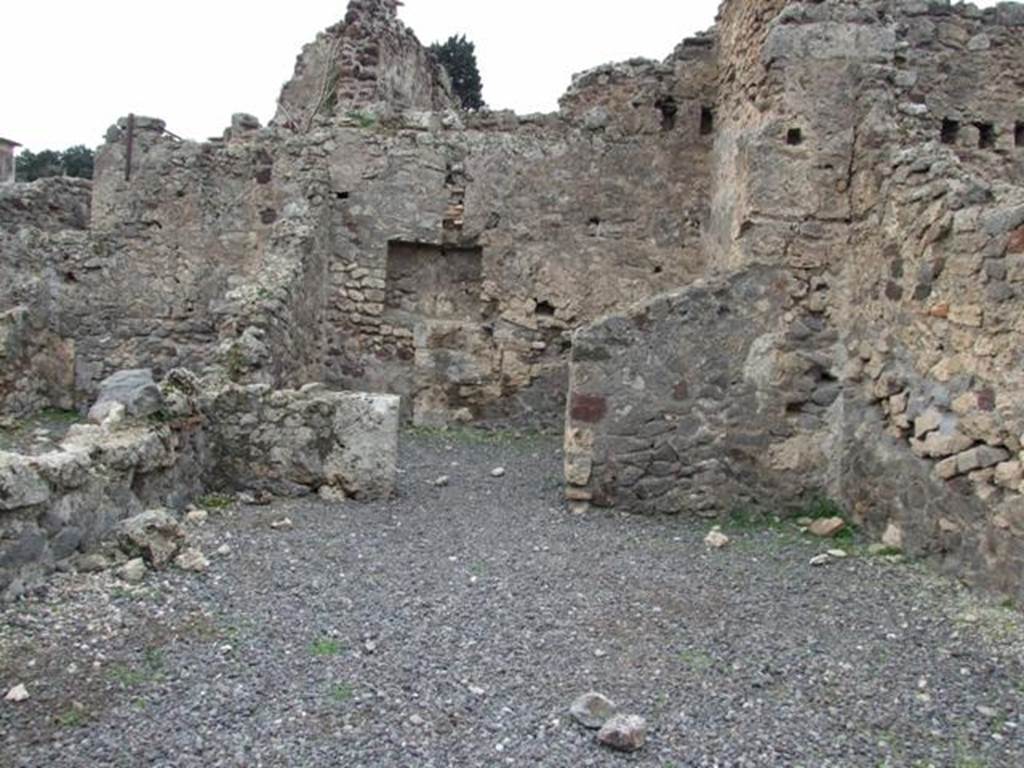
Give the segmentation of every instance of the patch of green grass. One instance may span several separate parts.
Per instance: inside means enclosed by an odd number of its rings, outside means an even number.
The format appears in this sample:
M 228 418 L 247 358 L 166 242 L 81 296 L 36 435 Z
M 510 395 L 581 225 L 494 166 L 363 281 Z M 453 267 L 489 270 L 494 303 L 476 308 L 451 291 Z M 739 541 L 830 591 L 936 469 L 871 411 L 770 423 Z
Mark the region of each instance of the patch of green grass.
M 91 717 L 89 713 L 82 705 L 74 704 L 72 706 L 55 716 L 55 722 L 60 726 L 66 728 L 79 728 L 85 726 Z
M 845 519 L 846 515 L 845 511 L 839 503 L 828 497 L 823 495 L 815 495 L 808 500 L 797 516 L 816 519 L 839 517 Z
M 478 562 L 471 565 L 468 569 L 471 575 L 474 575 L 480 577 L 485 576 L 487 569 L 486 563 Z
M 751 507 L 745 506 L 734 506 L 728 513 L 727 527 L 733 530 L 749 531 L 777 529 L 783 525 L 779 517 L 770 515 Z
M 345 650 L 343 644 L 336 640 L 328 638 L 321 638 L 311 642 L 310 651 L 314 656 L 323 657 L 331 657 L 341 655 Z
M 377 116 L 375 114 L 358 110 L 352 110 L 347 113 L 347 117 L 355 122 L 359 127 L 364 129 L 372 127 L 377 124 L 378 120 Z
M 77 423 L 82 420 L 80 414 L 74 410 L 70 410 L 54 408 L 46 408 L 39 412 L 38 417 L 41 421 L 45 421 L 50 423 L 69 424 Z
M 697 672 L 704 672 L 714 667 L 714 661 L 711 656 L 701 651 L 685 650 L 679 653 L 678 657 L 681 662 L 692 671 Z
M 869 555 L 876 557 L 889 557 L 902 556 L 903 552 L 899 548 L 887 547 L 879 547 L 881 548 L 869 549 Z
M 354 690 L 352 686 L 346 683 L 340 683 L 333 686 L 330 691 L 330 698 L 336 703 L 342 704 L 354 699 Z
M 230 507 L 235 501 L 233 497 L 225 494 L 211 493 L 201 497 L 198 501 L 198 505 L 203 508 L 209 510 L 221 510 Z
M 142 665 L 135 665 L 121 664 L 112 666 L 108 673 L 111 679 L 125 687 L 134 687 L 146 684 L 157 680 L 162 676 L 165 665 L 164 653 L 158 649 L 149 648 L 144 653 Z

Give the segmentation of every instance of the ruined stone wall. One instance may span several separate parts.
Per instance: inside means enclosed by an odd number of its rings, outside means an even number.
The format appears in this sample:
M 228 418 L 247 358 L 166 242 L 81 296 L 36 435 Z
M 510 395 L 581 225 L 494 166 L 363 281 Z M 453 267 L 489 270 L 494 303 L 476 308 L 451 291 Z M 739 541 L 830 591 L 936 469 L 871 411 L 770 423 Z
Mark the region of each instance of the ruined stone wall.
M 327 203 L 323 173 L 308 163 L 302 141 L 270 131 L 247 131 L 203 144 L 183 142 L 165 133 L 161 121 L 137 119 L 132 141 L 131 167 L 126 179 L 129 140 L 126 120 L 113 130 L 98 155 L 90 246 L 66 269 L 73 285 L 61 302 L 62 323 L 78 344 L 78 390 L 91 394 L 97 382 L 114 369 L 143 365 L 154 368 L 158 374 L 182 365 L 201 370 L 216 362 L 229 368 L 239 378 L 297 385 L 319 378 L 322 293 L 326 271 Z
M 346 498 L 369 499 L 388 497 L 395 488 L 399 406 L 397 396 L 333 392 L 315 383 L 300 390 L 273 390 L 266 385 L 231 386 L 216 390 L 202 404 L 212 456 L 205 475 L 212 488 L 268 492 L 278 496 L 292 497 L 318 493 L 332 500 Z
M 726 3 L 716 35 L 722 60 L 713 171 L 715 194 L 708 244 L 709 270 L 736 281 L 767 264 L 803 286 L 798 308 L 784 311 L 774 336 L 792 340 L 792 348 L 774 347 L 770 391 L 784 394 L 784 409 L 750 411 L 770 438 L 754 465 L 778 474 L 776 487 L 799 491 L 816 484 L 849 508 L 855 520 L 873 534 L 892 528 L 913 554 L 931 556 L 965 579 L 1013 592 L 1022 589 L 1021 414 L 1018 241 L 1024 218 L 1021 187 L 1020 97 L 1024 74 L 1023 7 L 1009 3 L 986 11 L 943 3 L 832 2 Z M 601 500 L 601 471 L 639 457 L 629 471 L 642 482 L 667 468 L 656 460 L 672 442 L 642 435 L 643 447 L 622 448 L 623 425 L 614 420 L 584 429 L 573 415 L 573 398 L 603 394 L 582 390 L 580 382 L 607 379 L 610 413 L 631 413 L 624 434 L 634 440 L 647 411 L 641 400 L 617 409 L 614 403 L 630 385 L 617 374 L 630 363 L 629 352 L 620 352 L 601 362 L 575 361 L 567 438 L 569 480 L 579 464 L 594 463 L 595 478 L 570 484 L 569 497 L 585 502 Z M 719 371 L 729 393 L 720 404 L 745 399 L 749 381 L 720 360 Z M 670 324 L 651 333 L 676 335 L 680 347 L 696 344 L 708 329 Z M 733 426 L 727 423 L 710 432 L 723 445 L 718 461 L 749 467 L 748 458 L 726 449 Z M 790 399 L 792 362 L 810 363 L 797 380 L 817 381 L 809 398 Z M 642 512 L 660 508 L 617 482 L 618 500 Z M 613 324 L 636 322 L 645 312 L 638 309 L 580 334 L 584 340 Z M 737 489 L 720 480 L 715 509 L 726 509 Z M 662 401 L 678 369 L 652 374 Z M 723 345 L 751 340 L 725 321 Z M 787 494 L 768 488 L 761 501 L 785 507 Z M 657 343 L 643 334 L 632 343 L 644 350 Z M 677 301 L 702 306 L 696 297 L 683 293 Z M 683 508 L 700 512 L 707 500 Z M 702 349 L 698 359 L 716 359 Z
M 335 129 L 329 163 L 334 194 L 343 200 L 344 214 L 337 229 L 330 327 L 337 337 L 328 341 L 330 379 L 349 387 L 400 393 L 419 423 L 483 419 L 556 420 L 564 402 L 566 353 L 572 328 L 671 286 L 687 283 L 703 270 L 701 241 L 707 216 L 711 128 L 702 124 L 702 109 L 713 102 L 713 66 L 708 45 L 694 45 L 697 52 L 673 64 L 638 63 L 582 75 L 564 102 L 562 116 L 519 118 L 506 114 L 467 116 L 465 123 L 431 120 L 418 125 L 416 116 L 371 130 Z M 407 289 L 419 281 L 426 292 L 442 295 L 460 282 L 473 301 L 440 300 L 425 307 Z M 615 79 L 614 96 L 606 92 L 607 79 Z
M 61 331 L 58 311 L 65 284 L 63 267 L 69 254 L 83 250 L 87 239 L 91 186 L 88 181 L 54 178 L 27 184 L 6 185 L 0 189 L 0 311 L 0 416 L 16 418 L 47 407 L 68 408 L 73 406 L 74 376 L 74 342 Z
M 907 5 L 896 18 L 898 41 L 894 63 L 890 143 L 873 155 L 883 177 L 870 220 L 871 232 L 857 232 L 858 272 L 849 276 L 847 353 L 851 396 L 846 428 L 850 438 L 844 493 L 873 531 L 892 523 L 903 529 L 911 550 L 936 558 L 952 573 L 1011 592 L 1020 589 L 1024 547 L 1024 506 L 1020 453 L 1024 422 L 1024 382 L 1020 373 L 1022 276 L 1018 267 L 1024 252 L 1024 144 L 1016 136 L 1024 71 L 1024 7 L 1008 4 L 991 9 Z
M 583 505 L 614 506 L 637 513 L 690 514 L 713 517 L 740 510 L 780 514 L 822 494 L 822 459 L 831 446 L 820 440 L 832 406 L 840 395 L 839 385 L 828 374 L 827 351 L 837 336 L 822 320 L 816 295 L 787 269 L 756 266 L 728 277 L 700 281 L 688 288 L 650 300 L 579 331 L 574 340 L 566 432 L 566 473 L 569 501 Z
M 438 111 L 457 107 L 447 76 L 442 67 L 397 17 L 397 4 L 391 0 L 352 0 L 344 21 L 326 30 L 304 48 L 297 61 L 294 76 L 282 89 L 274 124 L 307 133 L 318 117 L 328 118 L 352 114 L 357 116 L 398 112 L 405 110 Z
M 67 557 L 93 549 L 118 522 L 151 506 L 181 506 L 200 491 L 199 476 L 203 462 L 201 441 L 194 428 L 155 427 L 151 425 L 111 428 L 94 425 L 75 425 L 59 450 L 35 456 L 0 452 L 0 600 L 15 597 Z

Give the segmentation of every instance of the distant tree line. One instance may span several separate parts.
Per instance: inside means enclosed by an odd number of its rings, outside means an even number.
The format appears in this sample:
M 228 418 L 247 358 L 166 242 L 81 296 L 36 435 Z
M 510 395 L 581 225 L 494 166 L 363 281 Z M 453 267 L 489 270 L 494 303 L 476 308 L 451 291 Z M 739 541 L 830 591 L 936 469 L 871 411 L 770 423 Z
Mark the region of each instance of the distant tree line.
M 430 50 L 444 66 L 450 77 L 455 95 L 460 99 L 463 108 L 469 110 L 479 110 L 486 106 L 482 96 L 482 83 L 475 52 L 475 44 L 467 40 L 465 35 L 453 35 L 444 44 L 436 43 L 430 46 Z
M 37 153 L 27 150 L 22 151 L 16 158 L 16 181 L 27 182 L 47 177 L 62 176 L 87 179 L 92 179 L 94 170 L 94 152 L 82 144 L 62 151 L 44 150 Z

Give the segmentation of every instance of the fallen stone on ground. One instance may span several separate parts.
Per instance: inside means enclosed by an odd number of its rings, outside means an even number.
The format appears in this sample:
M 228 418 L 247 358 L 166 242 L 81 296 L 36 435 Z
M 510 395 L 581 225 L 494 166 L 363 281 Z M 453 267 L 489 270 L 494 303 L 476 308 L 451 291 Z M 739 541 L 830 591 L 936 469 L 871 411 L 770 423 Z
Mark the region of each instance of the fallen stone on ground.
M 589 692 L 577 698 L 570 707 L 570 714 L 576 722 L 588 729 L 596 730 L 602 727 L 618 711 L 614 703 L 602 694 L 595 692 Z
M 116 576 L 127 583 L 138 584 L 145 580 L 148 571 L 145 561 L 141 558 L 137 558 L 129 561 L 116 570 Z
M 833 538 L 846 527 L 845 521 L 839 517 L 833 517 L 829 518 L 820 518 L 813 521 L 808 528 L 809 533 L 820 538 Z
M 647 724 L 644 718 L 638 715 L 620 714 L 612 717 L 600 728 L 597 737 L 600 744 L 615 750 L 625 752 L 634 752 L 640 750 L 646 744 L 647 734 Z
M 18 684 L 10 689 L 5 696 L 5 701 L 15 703 L 20 703 L 26 701 L 30 698 L 27 688 L 24 684 Z
M 730 542 L 729 537 L 723 533 L 717 527 L 707 534 L 704 540 L 705 545 L 714 549 L 722 549 L 728 546 Z
M 168 565 L 180 551 L 185 540 L 185 532 L 173 515 L 166 510 L 157 509 L 147 511 L 123 521 L 118 528 L 117 539 L 122 550 L 130 557 L 141 557 L 154 568 L 160 569 Z
M 205 572 L 209 568 L 210 564 L 209 560 L 205 557 L 201 551 L 195 548 L 188 548 L 178 555 L 175 561 L 175 565 L 182 570 L 197 573 Z

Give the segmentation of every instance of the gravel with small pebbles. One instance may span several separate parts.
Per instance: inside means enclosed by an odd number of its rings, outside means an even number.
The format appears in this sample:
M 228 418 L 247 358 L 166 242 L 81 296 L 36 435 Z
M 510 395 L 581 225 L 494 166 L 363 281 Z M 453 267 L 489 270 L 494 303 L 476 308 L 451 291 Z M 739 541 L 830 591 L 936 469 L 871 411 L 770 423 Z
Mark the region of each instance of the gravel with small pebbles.
M 125 585 L 109 573 L 56 575 L 42 594 L 0 609 L 0 693 L 24 683 L 31 697 L 22 703 L 0 702 L 0 767 L 169 766 L 565 766 L 1024 766 L 1024 644 L 1020 614 L 963 590 L 920 566 L 859 554 L 817 570 L 808 560 L 834 545 L 786 529 L 730 529 L 731 546 L 713 551 L 702 543 L 711 526 L 693 520 L 629 518 L 609 512 L 572 516 L 561 501 L 559 441 L 550 438 L 494 439 L 403 435 L 400 496 L 389 502 L 332 504 L 310 501 L 214 511 L 190 536 L 212 562 L 206 573 L 152 572 L 141 586 Z M 605 749 L 568 715 L 569 704 L 586 691 L 599 691 L 650 725 L 644 750 L 626 757 Z M 270 524 L 288 517 L 294 527 L 274 530 Z

